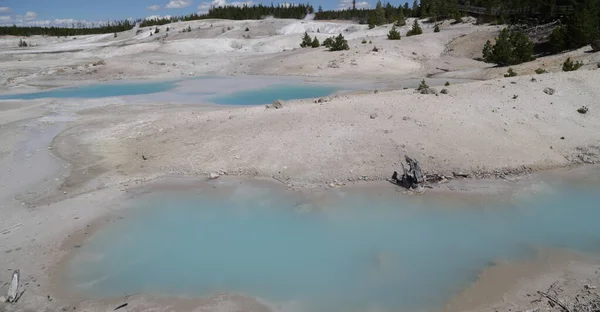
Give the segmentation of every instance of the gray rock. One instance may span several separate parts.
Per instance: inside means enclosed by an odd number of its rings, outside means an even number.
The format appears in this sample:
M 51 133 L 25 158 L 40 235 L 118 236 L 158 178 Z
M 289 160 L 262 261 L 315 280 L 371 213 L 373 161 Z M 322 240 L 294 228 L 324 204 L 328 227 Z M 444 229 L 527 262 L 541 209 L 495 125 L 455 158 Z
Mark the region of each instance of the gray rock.
M 448 90 L 444 88 L 445 89 L 443 89 L 439 92 L 443 94 L 447 94 L 450 92 Z
M 598 40 L 596 40 L 591 43 L 592 50 L 595 52 L 596 52 L 600 51 L 600 39 Z
M 219 178 L 220 175 L 217 173 L 213 172 L 209 174 L 209 178 L 211 179 L 215 179 Z
M 274 101 L 272 105 L 272 107 L 276 109 L 280 109 L 284 107 L 283 106 L 284 101 L 279 99 L 275 101 Z
M 542 91 L 545 93 L 549 95 L 553 95 L 555 93 L 555 89 L 551 88 L 546 88 Z
M 378 114 L 376 113 L 374 113 L 370 115 L 370 119 L 374 119 L 378 117 Z
M 423 88 L 425 89 L 421 89 L 420 92 L 422 94 L 437 94 L 437 90 L 436 90 L 433 88 Z

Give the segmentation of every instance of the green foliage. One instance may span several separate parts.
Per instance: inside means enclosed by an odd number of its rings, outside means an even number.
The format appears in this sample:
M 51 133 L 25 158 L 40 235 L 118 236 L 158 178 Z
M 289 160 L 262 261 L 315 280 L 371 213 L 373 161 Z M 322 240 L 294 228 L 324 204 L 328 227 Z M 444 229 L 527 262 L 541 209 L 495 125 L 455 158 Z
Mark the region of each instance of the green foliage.
M 314 48 L 316 48 L 320 46 L 320 43 L 316 36 L 313 39 L 312 44 L 311 42 L 311 47 Z
M 399 32 L 397 31 L 395 26 L 393 26 L 391 30 L 389 32 L 387 36 L 389 40 L 400 40 L 401 38 L 401 36 Z
M 313 46 L 312 45 L 313 40 L 307 32 L 305 32 L 304 37 L 303 35 L 302 41 L 300 45 L 300 47 L 304 48 L 309 47 Z
M 374 15 L 372 16 L 370 16 L 368 22 L 368 28 L 371 29 L 375 28 L 376 24 Z
M 404 13 L 404 9 L 399 9 L 399 13 L 396 20 L 395 25 L 399 27 L 405 26 L 406 24 L 406 19 Z
M 20 43 L 19 41 L 18 47 L 28 47 L 28 45 L 24 40 L 20 39 Z
M 558 53 L 567 49 L 568 49 L 567 36 L 567 27 L 565 26 L 560 26 L 555 28 L 552 32 L 550 36 L 549 41 L 550 46 L 553 53 Z
M 440 30 L 439 24 L 436 24 L 434 28 L 434 32 L 436 33 L 441 31 Z
M 248 26 L 246 29 L 245 27 L 245 31 L 248 32 L 249 30 Z
M 544 69 L 542 68 L 537 68 L 535 71 L 536 74 L 543 74 L 548 72 Z
M 191 26 L 188 26 L 187 28 L 187 32 L 191 32 L 192 31 Z
M 429 87 L 426 83 L 424 79 L 420 82 L 420 83 L 417 89 L 418 90 L 420 91 L 424 89 L 428 89 Z
M 372 50 L 374 52 L 378 52 L 379 50 L 375 45 Z
M 450 84 L 447 80 L 445 83 L 445 86 L 450 86 Z
M 485 60 L 491 60 L 493 57 L 493 47 L 490 41 L 491 40 L 487 40 L 482 51 L 484 61 Z
M 509 68 L 507 72 L 504 76 L 505 77 L 513 77 L 517 76 L 517 73 L 511 68 Z
M 158 28 L 155 28 L 154 34 L 158 34 L 160 31 L 161 30 L 157 27 Z
M 563 64 L 562 70 L 565 72 L 574 71 L 575 71 L 582 67 L 583 65 L 584 64 L 578 61 L 574 63 L 571 59 L 572 58 L 568 57 Z
M 511 32 L 505 28 L 496 39 L 496 43 L 492 47 L 491 52 L 489 48 L 490 44 L 486 43 L 482 52 L 484 56 L 484 60 L 489 63 L 494 63 L 501 66 L 514 65 L 533 60 L 533 50 L 534 46 L 533 43 L 526 35 L 519 31 L 515 31 Z
M 374 15 L 374 19 L 373 21 L 375 25 L 381 25 L 385 24 L 387 20 L 386 18 L 385 11 L 382 5 L 381 0 L 378 0 L 377 4 L 376 5 L 375 11 L 373 17 Z
M 115 32 L 113 37 L 116 38 L 118 37 L 118 34 L 116 33 Z
M 423 33 L 422 29 L 419 24 L 417 19 L 414 20 L 412 28 L 411 30 L 407 32 L 407 36 L 410 36 L 419 35 Z
M 324 42 L 325 47 L 326 47 L 331 51 L 336 51 L 349 50 L 348 42 L 347 41 L 343 36 L 342 34 L 337 35 L 339 36 L 327 38 Z
M 361 42 L 362 44 L 366 44 L 367 42 L 366 38 L 365 40 L 364 38 Z

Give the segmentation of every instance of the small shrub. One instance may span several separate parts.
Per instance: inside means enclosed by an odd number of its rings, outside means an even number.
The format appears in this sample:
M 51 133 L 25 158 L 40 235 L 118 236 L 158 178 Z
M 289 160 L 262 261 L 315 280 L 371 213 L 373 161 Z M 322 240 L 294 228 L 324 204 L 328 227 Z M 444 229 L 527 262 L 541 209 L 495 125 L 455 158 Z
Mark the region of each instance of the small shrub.
M 581 114 L 585 114 L 590 110 L 585 106 L 580 107 L 582 108 L 577 109 L 577 112 Z
M 19 41 L 18 47 L 27 47 L 28 45 L 25 40 L 20 39 L 20 43 Z
M 569 56 L 563 64 L 562 70 L 565 72 L 571 71 L 575 71 L 582 67 L 583 65 L 584 64 L 578 61 L 574 63 Z
M 558 53 L 567 49 L 568 47 L 567 40 L 568 36 L 567 31 L 567 27 L 565 26 L 561 26 L 554 28 L 549 38 L 549 42 L 551 51 L 553 53 Z
M 445 86 L 450 86 L 450 84 L 447 80 L 445 83 Z
M 407 36 L 410 36 L 419 35 L 423 33 L 422 29 L 419 24 L 417 19 L 415 19 L 411 30 L 407 32 Z
M 372 50 L 374 52 L 378 52 L 379 50 L 375 45 Z
M 312 43 L 313 41 L 309 34 L 306 31 L 303 37 L 300 46 L 301 48 L 312 47 Z
M 324 42 L 324 44 L 329 50 L 330 51 L 336 51 L 349 50 L 348 42 L 347 41 L 343 36 L 342 34 L 337 35 L 339 36 L 327 38 Z
M 248 26 L 246 29 L 245 27 L 245 31 L 248 32 L 249 30 Z
M 190 32 L 192 31 L 191 26 L 188 26 L 187 31 Z M 212 28 L 212 25 L 211 26 Z
M 422 91 L 420 90 L 428 89 L 429 87 L 426 83 L 424 79 L 420 82 L 420 83 L 417 89 L 417 90 Z
M 167 27 L 166 30 L 167 32 L 170 31 L 170 27 Z
M 440 30 L 439 24 L 436 24 L 434 28 L 434 32 L 436 33 L 441 31 Z
M 597 63 L 597 68 L 600 68 L 600 63 Z
M 366 39 L 364 39 L 360 42 L 363 44 L 366 44 L 367 43 Z
M 116 33 L 114 33 L 114 38 L 117 38 L 118 36 L 118 34 Z
M 372 44 L 372 41 L 370 39 L 368 43 L 371 44 Z
M 317 32 L 318 33 L 320 33 L 320 29 L 318 27 Z
M 375 28 L 375 25 L 371 23 L 369 23 L 368 26 L 369 29 L 371 29 Z
M 514 31 L 512 32 L 505 28 L 496 39 L 496 42 L 492 47 L 491 42 L 487 41 L 482 52 L 485 62 L 497 64 L 501 66 L 514 65 L 533 60 L 533 54 L 534 44 L 525 34 L 519 31 Z
M 401 38 L 401 36 L 399 32 L 397 31 L 395 26 L 393 26 L 391 30 L 389 32 L 387 36 L 389 40 L 400 40 Z
M 158 29 L 157 27 L 154 32 L 156 34 L 158 34 L 160 31 L 159 27 Z
M 313 39 L 312 44 L 311 42 L 311 47 L 314 48 L 318 48 L 320 45 L 320 43 L 316 36 Z
M 538 74 L 543 74 L 548 72 L 546 70 L 542 68 L 539 68 L 535 70 L 535 73 Z
M 401 27 L 406 25 L 406 21 L 403 10 L 400 10 L 398 17 L 395 23 L 396 26 Z
M 507 72 L 504 76 L 505 77 L 513 77 L 517 76 L 517 73 L 511 68 L 509 68 Z

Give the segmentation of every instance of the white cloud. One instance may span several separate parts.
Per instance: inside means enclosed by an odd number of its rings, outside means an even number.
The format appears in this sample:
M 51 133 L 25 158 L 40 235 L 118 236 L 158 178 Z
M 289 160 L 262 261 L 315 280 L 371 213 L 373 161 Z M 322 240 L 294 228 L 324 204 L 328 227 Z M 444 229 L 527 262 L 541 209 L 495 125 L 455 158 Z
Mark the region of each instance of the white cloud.
M 11 8 L 7 7 L 0 7 L 0 13 L 10 13 L 12 12 Z
M 0 24 L 2 24 L 7 23 L 12 21 L 12 17 L 10 16 L 0 16 Z
M 338 7 L 339 10 L 343 10 L 347 9 L 352 8 L 352 0 L 340 0 Z M 371 7 L 370 3 L 369 3 L 365 1 L 357 1 L 356 4 L 356 8 L 359 9 L 366 9 Z
M 214 0 L 211 2 L 202 2 L 198 7 L 199 13 L 206 13 L 210 7 L 220 7 L 235 6 L 240 7 L 245 5 L 250 6 L 254 4 L 253 0 L 245 1 L 246 2 L 241 1 L 227 2 L 227 0 Z
M 167 5 L 166 3 L 165 8 L 173 9 L 176 8 L 184 8 L 192 4 L 192 0 L 171 0 Z
M 161 8 L 160 5 L 150 5 L 152 6 L 148 6 L 147 9 L 152 11 L 156 11 L 160 9 Z
M 144 19 L 149 20 L 154 20 L 168 18 L 166 19 L 173 17 L 170 15 L 161 16 L 159 15 L 151 15 L 153 16 L 148 16 Z
M 29 21 L 37 19 L 37 13 L 29 11 L 27 12 L 26 13 L 26 14 L 24 18 Z

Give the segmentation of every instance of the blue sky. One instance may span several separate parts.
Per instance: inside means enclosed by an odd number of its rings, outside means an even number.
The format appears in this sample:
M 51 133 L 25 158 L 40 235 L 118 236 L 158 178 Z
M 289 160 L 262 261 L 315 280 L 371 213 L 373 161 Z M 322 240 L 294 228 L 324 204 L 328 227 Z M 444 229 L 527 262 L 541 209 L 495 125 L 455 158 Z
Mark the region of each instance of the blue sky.
M 0 25 L 10 25 L 14 23 L 18 25 L 56 25 L 60 24 L 69 25 L 74 22 L 88 23 L 111 20 L 120 20 L 130 18 L 134 19 L 155 16 L 182 15 L 197 12 L 204 12 L 212 5 L 217 6 L 221 5 L 270 4 L 272 0 L 0 0 Z M 351 5 L 352 0 L 321 0 L 319 1 L 309 1 L 315 8 L 322 4 L 324 9 L 335 9 L 347 7 Z M 376 0 L 357 0 L 357 7 L 367 7 L 374 6 Z M 392 4 L 397 5 L 406 2 L 403 0 L 391 0 Z M 297 3 L 297 1 L 273 1 L 273 3 Z

